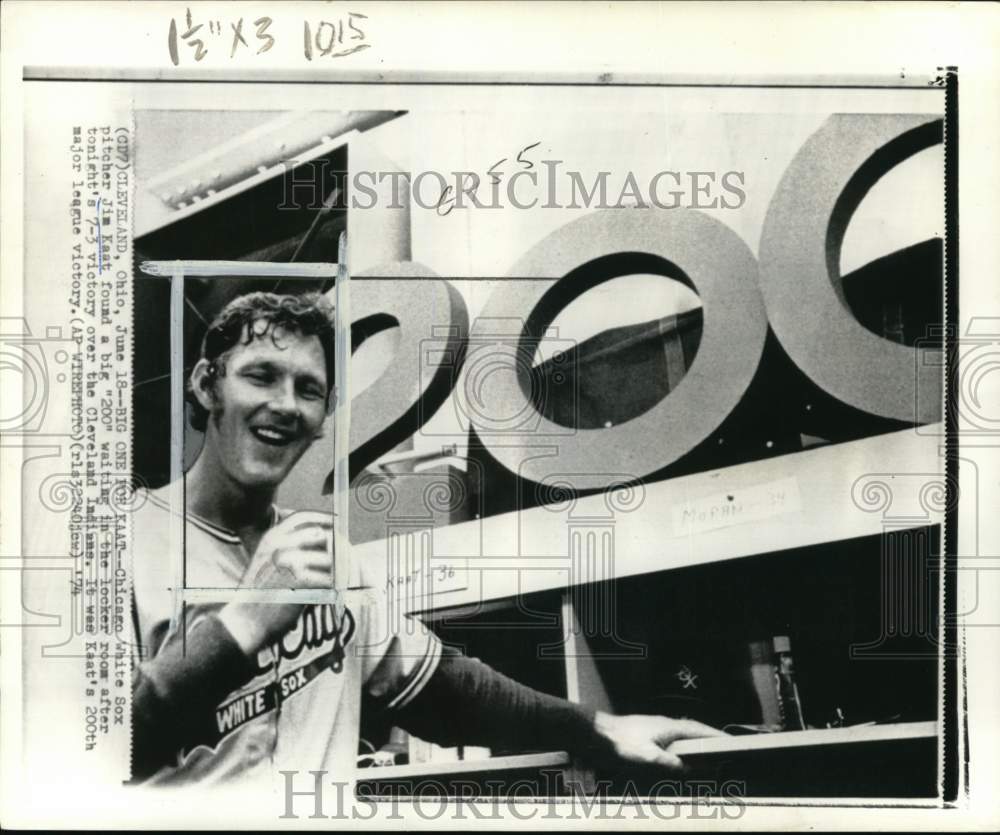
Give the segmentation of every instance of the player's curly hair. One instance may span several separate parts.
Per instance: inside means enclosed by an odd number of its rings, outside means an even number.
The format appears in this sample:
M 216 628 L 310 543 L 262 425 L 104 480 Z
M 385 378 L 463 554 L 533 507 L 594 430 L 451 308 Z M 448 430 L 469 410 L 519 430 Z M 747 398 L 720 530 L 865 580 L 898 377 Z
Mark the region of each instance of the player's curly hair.
M 276 333 L 285 330 L 304 336 L 317 335 L 323 349 L 328 383 L 328 404 L 335 376 L 335 327 L 334 308 L 322 294 L 313 292 L 299 295 L 287 295 L 264 292 L 255 292 L 235 298 L 211 322 L 202 342 L 201 357 L 209 362 L 208 372 L 212 381 L 225 374 L 225 354 L 238 344 L 249 344 L 255 339 L 269 337 L 276 343 Z M 191 405 L 189 417 L 192 428 L 205 432 L 209 413 L 195 397 L 189 379 L 185 398 Z

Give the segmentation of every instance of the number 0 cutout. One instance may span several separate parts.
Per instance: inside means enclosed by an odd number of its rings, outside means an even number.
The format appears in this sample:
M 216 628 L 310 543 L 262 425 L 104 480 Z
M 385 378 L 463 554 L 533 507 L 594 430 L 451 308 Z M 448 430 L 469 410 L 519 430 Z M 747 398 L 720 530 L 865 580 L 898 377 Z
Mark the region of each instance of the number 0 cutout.
M 839 268 L 841 248 L 847 224 L 866 193 L 887 172 L 913 154 L 942 142 L 942 121 L 938 118 L 916 115 L 835 114 L 807 140 L 784 173 L 766 214 L 759 251 L 761 285 L 770 325 L 794 363 L 827 393 L 859 410 L 886 418 L 915 423 L 929 423 L 941 420 L 941 367 L 931 362 L 932 347 L 907 347 L 875 335 L 856 320 L 843 295 Z
M 521 277 L 561 279 L 591 261 L 615 253 L 645 253 L 662 258 L 683 270 L 703 302 L 703 331 L 693 363 L 677 387 L 650 410 L 614 427 L 573 431 L 544 419 L 530 401 L 530 360 L 501 362 L 477 379 L 476 401 L 481 404 L 504 404 L 506 414 L 531 415 L 531 421 L 519 420 L 518 427 L 499 433 L 494 428 L 503 423 L 504 415 L 470 415 L 474 428 L 491 455 L 516 474 L 540 483 L 553 474 L 581 474 L 564 476 L 576 489 L 594 488 L 594 478 L 605 478 L 604 487 L 621 484 L 623 471 L 640 478 L 669 465 L 704 441 L 726 418 L 744 394 L 758 366 L 768 331 L 758 281 L 756 260 L 744 241 L 726 225 L 698 211 L 645 210 L 602 210 L 564 225 L 532 248 L 510 269 L 509 278 L 491 297 L 472 328 L 471 344 L 489 340 L 498 324 L 519 342 L 523 360 L 534 352 L 524 342 L 536 342 L 543 334 L 527 332 L 551 286 L 543 282 L 512 280 Z M 532 457 L 531 447 L 556 447 L 556 456 Z M 525 324 L 510 330 L 512 322 Z

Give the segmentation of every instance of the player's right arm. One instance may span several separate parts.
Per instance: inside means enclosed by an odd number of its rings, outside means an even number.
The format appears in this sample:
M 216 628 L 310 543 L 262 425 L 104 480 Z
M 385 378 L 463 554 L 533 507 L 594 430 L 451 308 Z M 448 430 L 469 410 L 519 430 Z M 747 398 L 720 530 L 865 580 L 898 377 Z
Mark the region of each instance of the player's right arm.
M 214 613 L 205 613 L 190 620 L 183 638 L 163 641 L 152 658 L 137 666 L 133 682 L 133 779 L 139 782 L 174 760 L 177 751 L 198 741 L 187 718 L 207 712 L 257 674 L 256 654 L 293 628 L 303 608 L 302 604 L 275 604 L 234 600 Z M 332 584 L 332 518 L 327 514 L 297 512 L 266 532 L 245 572 L 240 588 L 270 589 L 325 588 Z

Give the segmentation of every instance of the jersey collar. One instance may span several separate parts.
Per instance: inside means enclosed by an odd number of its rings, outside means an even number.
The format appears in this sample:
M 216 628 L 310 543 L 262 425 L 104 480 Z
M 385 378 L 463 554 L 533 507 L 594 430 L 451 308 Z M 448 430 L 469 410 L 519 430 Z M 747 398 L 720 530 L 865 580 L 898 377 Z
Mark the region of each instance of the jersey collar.
M 240 537 L 233 531 L 218 525 L 199 516 L 188 510 L 184 514 L 187 521 L 201 530 L 226 543 L 238 545 L 242 544 Z M 270 519 L 268 527 L 273 527 L 279 521 L 279 511 L 273 504 L 270 508 Z M 149 499 L 156 505 L 166 510 L 170 511 L 172 507 L 160 498 L 150 494 Z

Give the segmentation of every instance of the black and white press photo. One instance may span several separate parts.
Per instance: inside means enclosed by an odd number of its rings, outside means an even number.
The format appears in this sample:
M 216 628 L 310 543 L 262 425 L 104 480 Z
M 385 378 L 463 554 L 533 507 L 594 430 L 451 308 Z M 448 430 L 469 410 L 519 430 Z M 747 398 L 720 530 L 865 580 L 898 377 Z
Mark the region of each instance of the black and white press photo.
M 990 828 L 995 677 L 994 479 L 996 303 L 985 280 L 995 265 L 995 163 L 984 151 L 997 120 L 994 54 L 961 8 L 854 6 L 732 6 L 599 5 L 517 4 L 200 4 L 93 5 L 94 21 L 49 3 L 52 31 L 122 21 L 107 57 L 26 60 L 9 78 L 8 28 L 36 55 L 40 22 L 22 3 L 5 12 L 2 378 L 4 482 L 2 545 L 3 824 L 26 826 L 305 828 L 506 826 L 742 828 Z M 695 50 L 694 20 L 714 38 L 714 59 Z M 834 56 L 815 32 L 856 37 Z M 865 39 L 897 22 L 875 50 Z
M 946 645 L 938 614 L 941 520 L 949 487 L 928 426 L 940 421 L 942 344 L 944 211 L 943 92 L 929 90 L 916 113 L 636 113 L 610 110 L 582 135 L 576 111 L 487 113 L 137 112 L 137 159 L 149 134 L 158 142 L 138 171 L 138 226 L 156 217 L 136 240 L 137 357 L 135 462 L 149 498 L 135 514 L 151 553 L 134 565 L 137 630 L 141 644 L 132 776 L 145 785 L 283 777 L 289 794 L 318 769 L 353 782 L 361 796 L 410 795 L 420 781 L 437 781 L 442 797 L 506 772 L 491 792 L 531 779 L 540 795 L 713 792 L 796 797 L 934 797 L 938 792 L 939 659 Z M 335 409 L 337 323 L 350 334 L 350 451 L 346 454 L 349 561 L 333 547 Z M 330 601 L 282 605 L 213 599 L 213 589 L 330 589 Z M 165 582 L 171 519 L 183 514 L 183 618 L 173 618 L 175 587 Z M 171 375 L 170 298 L 183 281 L 183 373 Z M 923 456 L 928 473 L 887 489 L 877 468 Z M 172 444 L 167 412 L 184 385 L 183 449 Z M 879 512 L 886 492 L 920 511 L 898 525 Z M 323 277 L 289 277 L 298 265 L 334 264 Z M 624 715 L 629 742 L 602 730 Z M 902 195 L 920 195 L 909 213 L 894 211 Z M 887 764 L 874 775 L 857 767 L 872 756 Z M 827 92 L 828 110 L 852 98 Z

